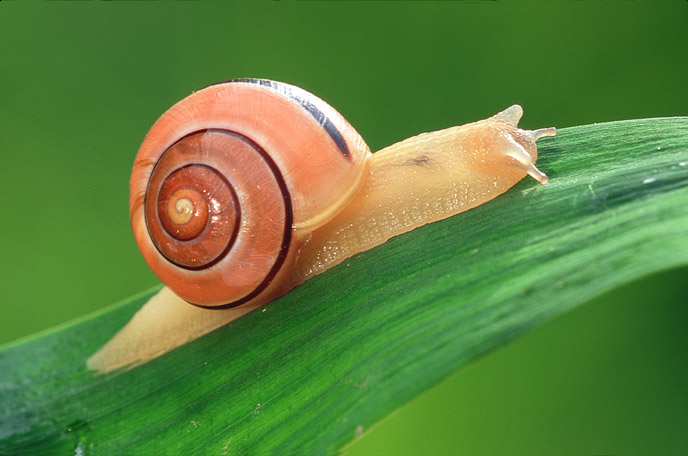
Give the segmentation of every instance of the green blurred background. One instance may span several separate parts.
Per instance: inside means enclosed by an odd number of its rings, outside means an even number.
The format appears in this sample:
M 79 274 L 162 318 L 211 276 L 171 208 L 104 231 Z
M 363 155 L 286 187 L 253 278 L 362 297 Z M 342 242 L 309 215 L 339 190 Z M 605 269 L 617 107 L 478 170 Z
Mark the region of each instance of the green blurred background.
M 5 217 L 1 224 L 0 345 L 88 314 L 158 283 L 139 255 L 128 226 L 128 179 L 133 157 L 148 128 L 165 109 L 195 89 L 220 80 L 246 76 L 270 78 L 296 84 L 322 97 L 344 114 L 375 150 L 417 133 L 484 118 L 516 102 L 525 107 L 524 127 L 569 126 L 614 120 L 688 114 L 688 2 L 647 2 L 465 3 L 274 3 L 227 5 L 220 3 L 0 4 L 0 199 Z M 347 449 L 346 454 L 685 453 L 688 424 L 688 310 L 688 268 L 658 274 L 615 291 L 536 330 L 457 373 L 401 409 Z

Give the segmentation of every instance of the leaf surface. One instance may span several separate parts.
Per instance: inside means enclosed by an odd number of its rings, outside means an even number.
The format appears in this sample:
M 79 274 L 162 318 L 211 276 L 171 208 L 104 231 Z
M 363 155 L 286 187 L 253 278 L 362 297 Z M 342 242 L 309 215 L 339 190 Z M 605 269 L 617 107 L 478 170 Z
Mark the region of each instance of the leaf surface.
M 547 187 L 526 179 L 504 195 L 473 210 L 421 228 L 353 258 L 306 283 L 276 301 L 196 341 L 136 369 L 97 376 L 86 369 L 86 359 L 119 330 L 155 290 L 149 291 L 89 317 L 0 349 L 0 454 L 42 454 L 78 452 L 85 454 L 158 454 L 333 453 L 386 415 L 471 360 L 503 344 L 535 326 L 610 289 L 657 271 L 688 264 L 688 118 L 664 118 L 607 123 L 562 129 L 556 137 L 541 140 L 538 166 L 551 177 Z

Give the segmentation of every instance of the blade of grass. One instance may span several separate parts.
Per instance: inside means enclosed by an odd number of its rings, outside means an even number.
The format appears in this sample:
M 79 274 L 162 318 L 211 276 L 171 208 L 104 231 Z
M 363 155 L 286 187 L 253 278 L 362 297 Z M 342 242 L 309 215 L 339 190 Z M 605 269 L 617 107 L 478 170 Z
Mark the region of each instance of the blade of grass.
M 557 137 L 543 140 L 538 165 L 550 175 L 550 185 L 541 187 L 526 179 L 502 197 L 476 209 L 394 239 L 319 276 L 260 310 L 146 365 L 129 371 L 97 376 L 85 369 L 85 360 L 121 327 L 152 292 L 140 295 L 101 313 L 0 350 L 0 454 L 84 452 L 92 455 L 130 452 L 146 454 L 313 453 L 332 453 L 393 410 L 467 362 L 539 324 L 614 287 L 659 270 L 688 263 L 688 118 L 673 118 L 617 122 L 562 129 Z

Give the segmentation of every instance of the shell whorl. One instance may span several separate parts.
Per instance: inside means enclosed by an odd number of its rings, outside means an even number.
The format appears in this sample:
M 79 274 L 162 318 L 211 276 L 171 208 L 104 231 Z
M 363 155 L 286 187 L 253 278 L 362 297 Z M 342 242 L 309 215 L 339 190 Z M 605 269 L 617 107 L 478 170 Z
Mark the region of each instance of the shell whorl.
M 370 152 L 358 134 L 335 110 L 318 98 L 292 86 L 265 80 L 234 80 L 204 88 L 176 104 L 155 123 L 141 146 L 132 172 L 130 208 L 134 234 L 145 259 L 158 277 L 182 298 L 201 307 L 224 308 L 243 304 L 262 293 L 275 279 L 290 257 L 299 251 L 294 242 L 333 217 L 355 192 L 366 170 Z

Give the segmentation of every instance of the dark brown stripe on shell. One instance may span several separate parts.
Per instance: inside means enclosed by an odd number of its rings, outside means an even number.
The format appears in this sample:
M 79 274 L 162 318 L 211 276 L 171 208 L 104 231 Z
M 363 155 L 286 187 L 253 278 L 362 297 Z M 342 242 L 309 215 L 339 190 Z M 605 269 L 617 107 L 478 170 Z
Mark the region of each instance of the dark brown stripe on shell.
M 278 257 L 269 272 L 257 287 L 245 296 L 235 301 L 217 306 L 209 306 L 188 302 L 195 306 L 208 309 L 225 309 L 240 306 L 260 294 L 273 280 L 285 262 L 289 249 L 292 237 L 293 211 L 290 194 L 282 174 L 276 164 L 262 147 L 246 136 L 230 130 L 209 128 L 194 131 L 179 139 L 175 144 L 187 137 L 199 133 L 210 132 L 228 134 L 239 138 L 248 144 L 263 158 L 273 174 L 283 197 L 285 209 L 285 219 L 283 237 Z M 228 243 L 227 247 L 219 257 L 211 263 L 199 268 L 189 267 L 172 262 L 179 267 L 186 269 L 195 270 L 205 269 L 218 263 L 229 253 L 238 233 L 238 228 Z M 236 222 L 240 222 L 241 210 Z
M 208 85 L 204 88 L 227 83 L 243 83 L 256 84 L 273 89 L 287 96 L 302 106 L 307 112 L 311 114 L 314 118 L 324 129 L 344 156 L 350 159 L 351 155 L 347 144 L 342 134 L 327 116 L 313 104 L 307 100 L 293 93 L 289 87 L 279 82 L 261 79 L 249 78 L 237 78 Z
M 261 293 L 272 281 L 280 270 L 286 259 L 291 241 L 292 237 L 293 211 L 290 194 L 285 181 L 281 172 L 275 163 L 263 148 L 250 138 L 233 131 L 221 129 L 209 129 L 206 131 L 217 132 L 221 132 L 236 136 L 244 140 L 250 145 L 263 157 L 273 174 L 281 191 L 285 207 L 285 220 L 283 237 L 281 247 L 277 258 L 273 266 L 260 284 L 251 292 L 242 298 L 233 302 L 224 304 L 219 306 L 207 306 L 191 303 L 199 307 L 210 309 L 224 309 L 236 307 L 249 301 Z

